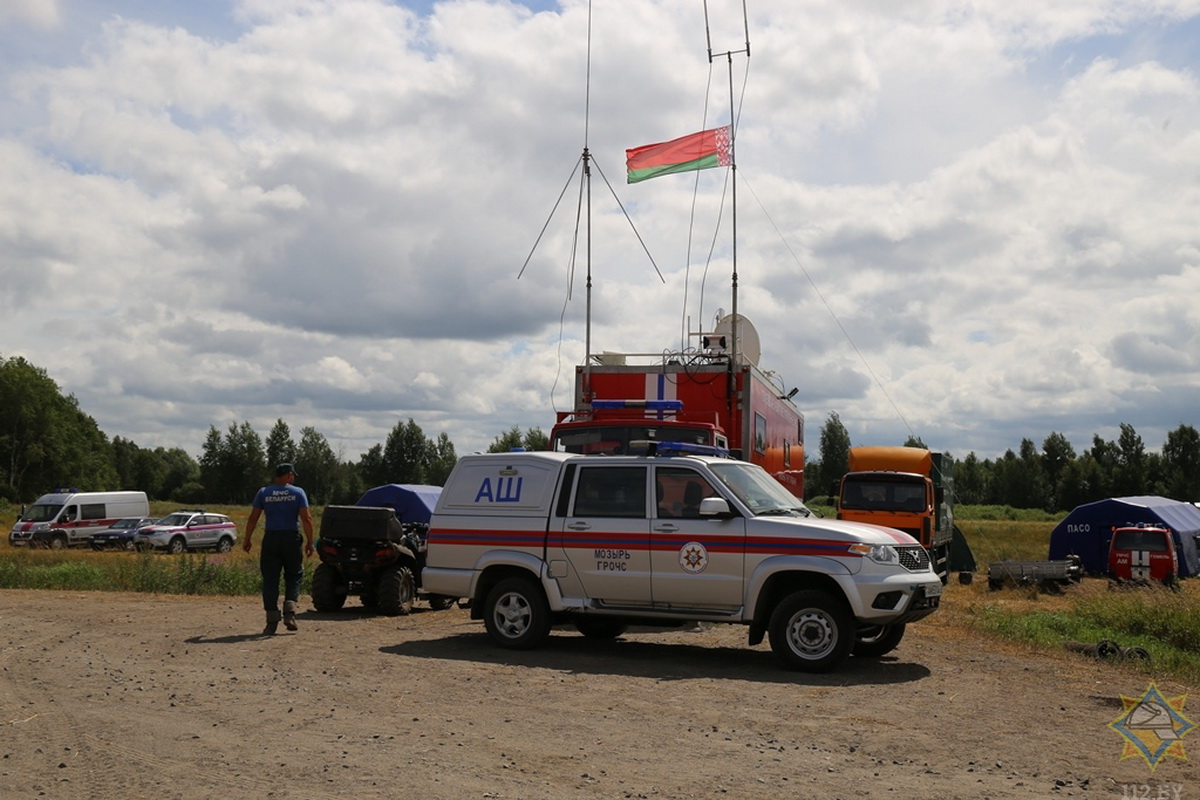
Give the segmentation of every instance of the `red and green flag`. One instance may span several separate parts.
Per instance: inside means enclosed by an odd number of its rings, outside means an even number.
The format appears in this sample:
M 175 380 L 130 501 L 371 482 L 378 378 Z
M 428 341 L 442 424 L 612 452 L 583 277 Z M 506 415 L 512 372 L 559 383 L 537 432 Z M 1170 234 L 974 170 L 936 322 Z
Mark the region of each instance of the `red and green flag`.
M 667 142 L 646 145 L 626 150 L 627 158 L 627 180 L 630 184 L 663 175 L 731 165 L 732 161 L 730 129 L 728 125 L 684 136 Z

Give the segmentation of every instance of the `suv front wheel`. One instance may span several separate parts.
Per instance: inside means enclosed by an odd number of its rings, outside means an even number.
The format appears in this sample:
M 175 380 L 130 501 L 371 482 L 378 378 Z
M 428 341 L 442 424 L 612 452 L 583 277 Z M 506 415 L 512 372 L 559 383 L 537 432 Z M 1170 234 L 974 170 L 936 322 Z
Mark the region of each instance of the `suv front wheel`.
M 769 621 L 769 639 L 772 650 L 788 668 L 806 672 L 819 673 L 831 671 L 846 660 L 855 641 L 854 620 L 844 604 L 826 592 L 818 590 L 801 590 L 785 597 L 774 610 Z

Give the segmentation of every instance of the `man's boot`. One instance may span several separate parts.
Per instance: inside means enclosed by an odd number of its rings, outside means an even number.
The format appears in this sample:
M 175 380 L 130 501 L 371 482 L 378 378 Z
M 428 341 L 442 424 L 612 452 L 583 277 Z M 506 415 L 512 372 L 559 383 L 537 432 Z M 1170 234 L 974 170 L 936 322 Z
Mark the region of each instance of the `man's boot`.
M 298 627 L 296 623 L 295 614 L 296 602 L 288 600 L 284 602 L 283 619 L 284 624 L 287 630 L 292 631 L 297 631 Z
M 276 609 L 271 609 L 266 611 L 266 625 L 262 635 L 274 635 L 277 630 L 278 624 L 281 618 L 280 612 Z

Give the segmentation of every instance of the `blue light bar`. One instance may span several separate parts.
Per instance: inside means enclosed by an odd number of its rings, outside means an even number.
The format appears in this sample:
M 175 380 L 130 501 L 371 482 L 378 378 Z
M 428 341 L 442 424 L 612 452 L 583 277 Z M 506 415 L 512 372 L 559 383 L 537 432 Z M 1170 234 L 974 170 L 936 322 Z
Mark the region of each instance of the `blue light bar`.
M 606 400 L 597 399 L 590 402 L 593 410 L 611 410 L 633 408 L 641 408 L 654 411 L 678 411 L 683 409 L 683 402 L 679 400 L 656 400 L 640 399 Z
M 711 445 L 704 445 L 685 442 L 664 442 L 649 443 L 654 446 L 650 454 L 661 456 L 686 455 L 705 455 L 726 458 L 731 458 L 729 450 Z

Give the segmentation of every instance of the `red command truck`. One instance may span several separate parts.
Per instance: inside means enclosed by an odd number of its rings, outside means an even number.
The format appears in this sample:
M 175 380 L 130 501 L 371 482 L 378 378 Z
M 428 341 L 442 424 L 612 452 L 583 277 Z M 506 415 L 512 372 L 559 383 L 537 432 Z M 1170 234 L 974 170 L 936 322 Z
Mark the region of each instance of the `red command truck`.
M 916 538 L 929 552 L 935 573 L 945 582 L 950 569 L 950 554 L 953 537 L 953 461 L 948 454 L 938 453 L 921 448 L 894 446 L 860 446 L 849 450 L 849 471 L 842 479 L 838 493 L 837 519 L 871 523 L 901 530 Z
M 804 419 L 800 411 L 751 359 L 738 358 L 736 368 L 731 368 L 731 359 L 719 347 L 688 354 L 673 353 L 656 355 L 603 353 L 594 357 L 591 364 L 576 366 L 575 410 L 557 413 L 557 421 L 550 434 L 550 450 L 580 454 L 647 455 L 652 442 L 681 442 L 729 450 L 736 457 L 760 465 L 796 497 L 803 499 Z M 629 363 L 637 358 L 649 363 Z

